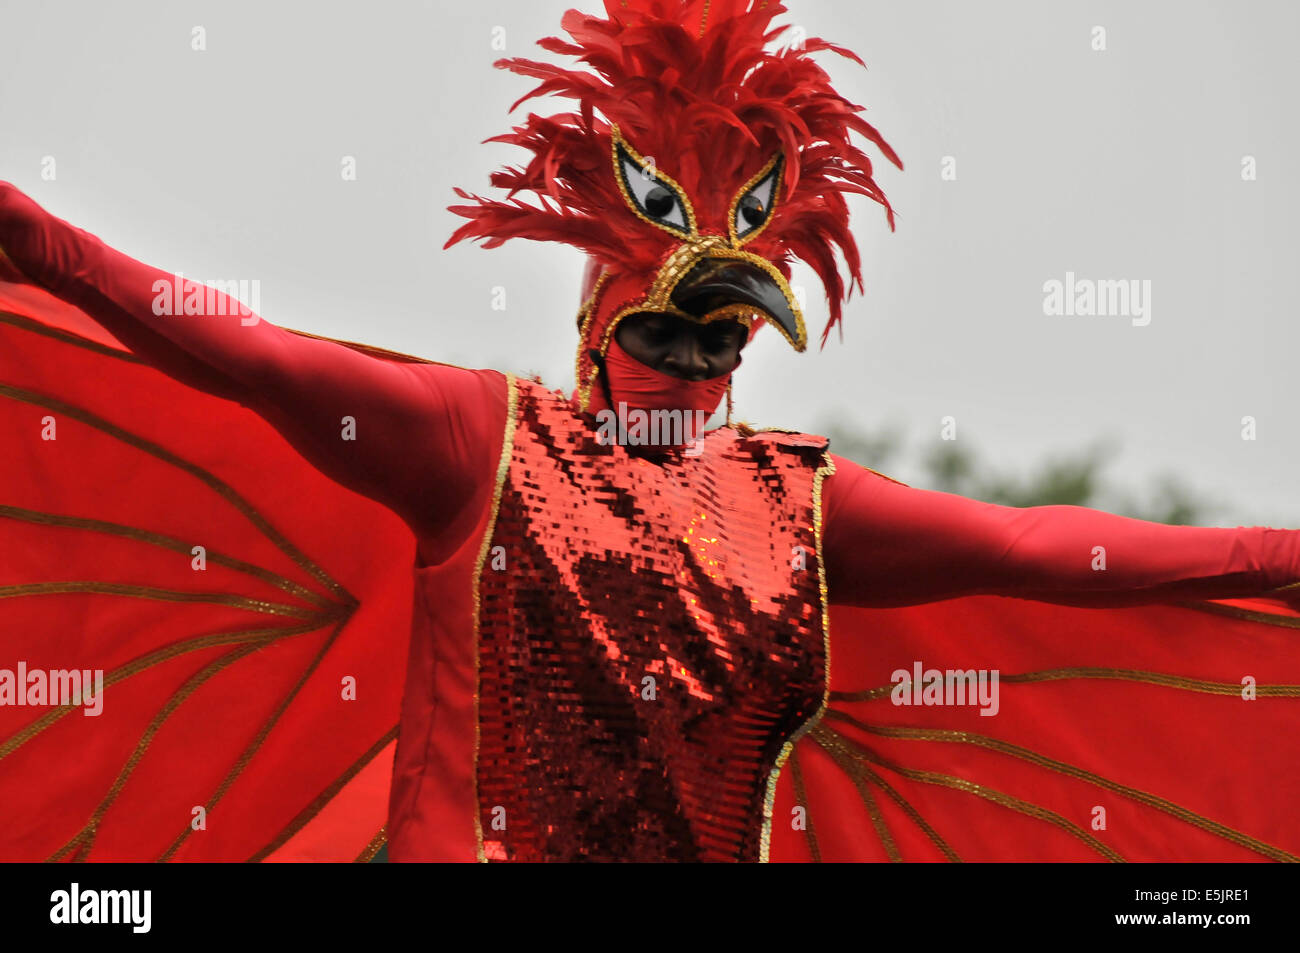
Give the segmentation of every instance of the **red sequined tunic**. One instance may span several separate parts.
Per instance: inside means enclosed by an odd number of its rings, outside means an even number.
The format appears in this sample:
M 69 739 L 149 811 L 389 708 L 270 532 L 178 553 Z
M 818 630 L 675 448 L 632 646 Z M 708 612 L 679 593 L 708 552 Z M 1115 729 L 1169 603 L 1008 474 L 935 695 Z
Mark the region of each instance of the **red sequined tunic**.
M 824 697 L 825 665 L 822 586 L 816 522 L 826 439 L 777 432 L 740 437 L 732 430 L 712 431 L 690 457 L 678 447 L 652 462 L 622 446 L 601 444 L 589 418 L 577 415 L 565 397 L 528 382 L 517 382 L 508 458 L 478 590 L 479 702 L 478 805 L 485 856 L 494 860 L 755 860 L 764 846 L 760 819 L 777 758 L 788 740 L 817 713 Z

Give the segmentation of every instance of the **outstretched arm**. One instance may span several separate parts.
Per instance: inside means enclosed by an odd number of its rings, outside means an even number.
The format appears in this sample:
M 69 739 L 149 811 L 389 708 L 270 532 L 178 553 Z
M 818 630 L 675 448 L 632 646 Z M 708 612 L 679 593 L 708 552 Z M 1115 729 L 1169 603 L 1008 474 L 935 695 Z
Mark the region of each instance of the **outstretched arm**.
M 1300 531 L 1256 527 L 1234 529 L 1172 526 L 1133 519 L 1076 506 L 1008 507 L 976 501 L 952 494 L 907 487 L 834 455 L 836 471 L 825 483 L 824 543 L 830 602 L 871 608 L 910 605 L 975 594 L 993 594 L 1088 607 L 1107 607 L 1190 600 L 1255 596 L 1300 580 Z
M 0 250 L 25 278 L 78 307 L 154 367 L 189 386 L 244 404 L 279 430 L 295 448 L 333 479 L 391 507 L 426 541 L 460 525 L 474 508 L 469 504 L 490 485 L 505 417 L 506 394 L 503 376 L 495 372 L 380 359 L 339 344 L 286 331 L 258 318 L 233 299 L 204 285 L 186 282 L 186 289 L 198 288 L 197 314 L 158 314 L 158 282 L 171 289 L 176 276 L 136 261 L 47 212 L 13 186 L 0 181 Z M 355 420 L 354 439 L 343 439 L 345 416 Z

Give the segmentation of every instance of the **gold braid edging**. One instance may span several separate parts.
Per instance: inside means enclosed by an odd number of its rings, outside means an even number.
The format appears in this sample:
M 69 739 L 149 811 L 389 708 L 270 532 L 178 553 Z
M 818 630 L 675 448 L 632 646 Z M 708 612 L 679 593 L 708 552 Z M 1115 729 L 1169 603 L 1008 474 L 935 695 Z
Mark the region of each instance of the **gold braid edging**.
M 504 486 L 513 454 L 519 399 L 517 378 L 512 374 L 507 374 L 507 409 L 501 451 L 496 472 L 488 522 L 484 532 L 472 579 L 473 618 L 472 622 L 475 675 L 473 706 L 474 737 L 471 781 L 472 787 L 473 819 L 477 862 L 487 863 L 483 839 L 481 812 L 478 797 L 478 775 L 480 740 L 480 626 L 481 614 L 480 587 L 483 568 L 489 555 Z

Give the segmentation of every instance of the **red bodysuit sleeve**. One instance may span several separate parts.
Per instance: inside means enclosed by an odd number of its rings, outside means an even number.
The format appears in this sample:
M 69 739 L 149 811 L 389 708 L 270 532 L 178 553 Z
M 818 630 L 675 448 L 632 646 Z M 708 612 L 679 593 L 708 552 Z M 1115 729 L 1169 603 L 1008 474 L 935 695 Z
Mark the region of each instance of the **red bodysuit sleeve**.
M 397 512 L 418 534 L 425 561 L 435 561 L 444 549 L 470 530 L 477 515 L 473 502 L 491 490 L 506 414 L 506 379 L 498 372 L 380 359 L 334 342 L 311 338 L 278 328 L 207 286 L 186 281 L 184 289 L 201 291 L 187 314 L 158 314 L 159 288 L 173 288 L 177 276 L 129 258 L 88 233 L 50 215 L 11 185 L 0 182 L 0 250 L 24 277 L 75 305 L 152 366 L 189 386 L 241 403 L 271 423 L 299 452 L 334 480 L 380 502 Z
M 981 502 L 948 493 L 907 487 L 832 454 L 836 472 L 826 480 L 824 539 L 828 591 L 831 603 L 867 607 L 904 606 L 976 594 L 1011 596 L 1082 607 L 1115 607 L 1160 602 L 1256 596 L 1300 579 L 1300 531 L 1257 527 L 1236 529 L 1172 526 L 1123 517 L 1078 506 L 1009 507 Z

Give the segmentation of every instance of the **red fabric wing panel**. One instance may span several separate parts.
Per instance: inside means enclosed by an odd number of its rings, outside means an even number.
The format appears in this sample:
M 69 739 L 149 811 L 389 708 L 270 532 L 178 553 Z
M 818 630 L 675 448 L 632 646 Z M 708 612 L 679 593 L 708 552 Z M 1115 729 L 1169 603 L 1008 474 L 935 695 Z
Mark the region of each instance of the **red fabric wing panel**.
M 390 763 L 409 634 L 414 539 L 396 515 L 322 477 L 261 420 L 239 405 L 200 394 L 133 360 L 77 312 L 31 286 L 0 284 L 0 645 L 0 671 L 103 670 L 104 693 L 94 704 L 0 704 L 0 799 L 7 819 L 0 832 L 0 860 L 248 860 L 273 854 L 313 822 L 311 858 L 354 861 L 379 830 L 386 812 L 387 774 L 358 797 L 349 783 L 366 765 Z M 353 809 L 324 826 L 322 809 L 345 787 L 354 793 Z
M 901 610 L 832 610 L 832 697 L 826 716 L 798 745 L 779 782 L 773 822 L 772 860 L 1047 861 L 1231 861 L 1296 860 L 1300 854 L 1300 771 L 1300 635 L 1296 613 L 1268 600 L 1114 609 L 1083 609 L 996 597 L 970 597 Z M 925 670 L 998 670 L 997 708 L 944 694 L 945 704 L 895 704 L 905 695 L 915 701 L 915 664 Z

